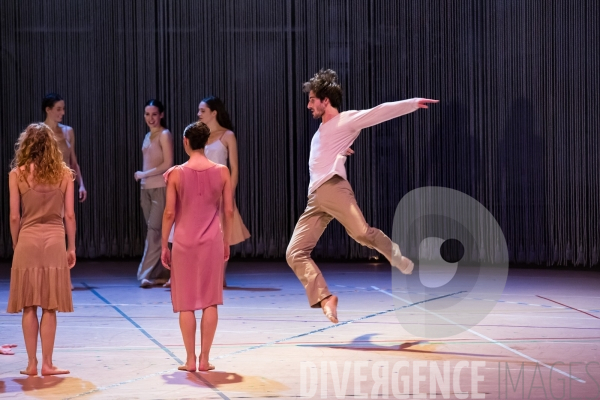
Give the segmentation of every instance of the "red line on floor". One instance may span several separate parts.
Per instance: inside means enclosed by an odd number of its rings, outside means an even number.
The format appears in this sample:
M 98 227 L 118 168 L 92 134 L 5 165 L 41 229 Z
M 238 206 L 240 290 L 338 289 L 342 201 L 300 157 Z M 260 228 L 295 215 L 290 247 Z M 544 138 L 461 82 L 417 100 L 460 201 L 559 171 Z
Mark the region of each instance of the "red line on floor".
M 600 318 L 596 316 L 581 310 L 564 304 L 550 299 L 542 296 L 536 295 L 538 297 L 552 302 L 558 304 L 576 311 L 580 312 L 597 319 L 600 319 Z

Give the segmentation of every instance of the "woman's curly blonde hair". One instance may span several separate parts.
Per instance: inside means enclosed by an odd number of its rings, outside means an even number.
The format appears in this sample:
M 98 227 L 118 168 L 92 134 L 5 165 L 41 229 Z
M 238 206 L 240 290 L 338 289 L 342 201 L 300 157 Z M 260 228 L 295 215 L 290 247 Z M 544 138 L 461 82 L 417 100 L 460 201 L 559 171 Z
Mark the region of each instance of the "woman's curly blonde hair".
M 15 156 L 11 163 L 11 167 L 20 171 L 20 179 L 27 180 L 30 174 L 29 164 L 33 164 L 35 173 L 34 179 L 36 183 L 53 185 L 61 182 L 67 172 L 70 174 L 72 179 L 74 179 L 74 171 L 67 166 L 59 149 L 55 138 L 50 127 L 42 123 L 32 123 L 21 134 L 15 146 Z

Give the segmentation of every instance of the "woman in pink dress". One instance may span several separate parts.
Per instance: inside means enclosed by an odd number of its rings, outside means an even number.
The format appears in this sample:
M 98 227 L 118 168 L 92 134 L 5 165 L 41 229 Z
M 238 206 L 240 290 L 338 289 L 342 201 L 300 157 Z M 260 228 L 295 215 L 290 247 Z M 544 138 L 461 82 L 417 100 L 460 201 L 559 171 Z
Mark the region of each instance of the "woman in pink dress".
M 208 160 L 204 153 L 204 148 L 210 135 L 210 129 L 202 122 L 196 122 L 185 128 L 183 142 L 184 148 L 189 157 L 188 162 L 170 169 L 164 174 L 167 185 L 167 198 L 162 224 L 162 246 L 161 259 L 165 267 L 171 270 L 171 295 L 174 312 L 180 312 L 179 321 L 187 356 L 186 363 L 178 368 L 192 373 L 197 370 L 207 371 L 215 368 L 209 362 L 209 353 L 215 333 L 218 319 L 217 305 L 223 304 L 223 264 L 229 257 L 229 244 L 233 212 L 230 175 L 227 167 Z M 203 310 L 200 327 L 201 347 L 200 356 L 196 366 L 195 339 L 196 323 L 195 310 Z M 172 252 L 168 247 L 169 234 L 175 222 Z M 219 216 L 223 206 L 223 230 Z

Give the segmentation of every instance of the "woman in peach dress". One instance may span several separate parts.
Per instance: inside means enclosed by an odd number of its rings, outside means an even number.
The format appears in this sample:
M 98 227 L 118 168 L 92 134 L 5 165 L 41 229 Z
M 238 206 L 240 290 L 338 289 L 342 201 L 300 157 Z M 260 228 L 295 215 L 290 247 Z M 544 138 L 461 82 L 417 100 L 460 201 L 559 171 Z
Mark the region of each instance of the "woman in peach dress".
M 25 344 L 28 357 L 28 366 L 20 373 L 28 375 L 37 375 L 37 340 L 40 335 L 42 347 L 42 375 L 66 374 L 70 372 L 54 366 L 52 360 L 57 323 L 56 312 L 73 312 L 71 289 L 70 270 L 76 263 L 75 247 L 74 172 L 65 163 L 51 128 L 44 124 L 31 124 L 20 136 L 9 176 L 10 206 L 10 229 L 14 248 L 7 313 L 18 313 L 23 311 L 22 324 Z M 37 307 L 42 309 L 41 321 L 37 316 Z M 67 238 L 67 246 L 65 249 L 65 230 Z

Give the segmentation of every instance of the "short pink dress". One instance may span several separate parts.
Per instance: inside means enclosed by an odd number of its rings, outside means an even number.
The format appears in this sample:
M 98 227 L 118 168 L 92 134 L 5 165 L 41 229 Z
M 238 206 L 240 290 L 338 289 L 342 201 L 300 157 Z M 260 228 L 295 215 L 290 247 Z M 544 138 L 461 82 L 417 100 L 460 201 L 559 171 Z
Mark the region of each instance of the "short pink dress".
M 171 295 L 174 312 L 200 310 L 210 306 L 223 304 L 224 244 L 219 218 L 221 199 L 224 186 L 221 169 L 227 167 L 216 165 L 204 170 L 196 170 L 183 165 L 170 168 L 164 175 L 166 181 L 173 170 L 177 169 L 180 174 L 180 185 L 177 193 L 175 213 L 175 226 L 171 256 Z

